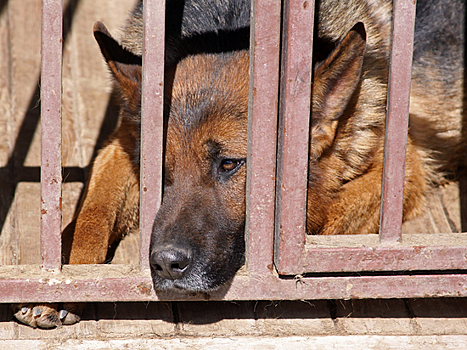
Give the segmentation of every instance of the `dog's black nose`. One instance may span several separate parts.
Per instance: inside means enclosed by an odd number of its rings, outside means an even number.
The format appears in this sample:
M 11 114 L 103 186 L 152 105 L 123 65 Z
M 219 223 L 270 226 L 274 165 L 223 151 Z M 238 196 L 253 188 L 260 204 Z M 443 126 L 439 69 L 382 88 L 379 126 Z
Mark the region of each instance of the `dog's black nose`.
M 189 268 L 191 261 L 191 255 L 189 250 L 180 248 L 170 247 L 162 247 L 152 251 L 150 261 L 154 271 L 159 277 L 172 280 L 181 279 Z

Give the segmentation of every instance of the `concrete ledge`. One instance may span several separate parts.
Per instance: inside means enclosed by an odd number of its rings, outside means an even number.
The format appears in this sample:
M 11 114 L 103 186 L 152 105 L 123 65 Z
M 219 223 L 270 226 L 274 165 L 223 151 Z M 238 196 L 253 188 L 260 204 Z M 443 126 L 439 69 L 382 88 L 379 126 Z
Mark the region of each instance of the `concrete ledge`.
M 188 337 L 145 339 L 94 340 L 84 340 L 72 339 L 64 341 L 48 340 L 8 340 L 0 341 L 0 349 L 11 349 L 20 348 L 24 350 L 57 349 L 89 350 L 112 349 L 131 349 L 135 350 L 146 349 L 169 349 L 174 350 L 191 349 L 216 350 L 222 348 L 231 350 L 258 349 L 291 349 L 296 350 L 303 349 L 312 350 L 331 349 L 335 348 L 342 349 L 395 349 L 416 350 L 463 349 L 467 348 L 467 335 L 461 336 L 382 336 L 366 335 L 355 336 L 289 337 L 230 337 L 226 338 L 196 337 Z

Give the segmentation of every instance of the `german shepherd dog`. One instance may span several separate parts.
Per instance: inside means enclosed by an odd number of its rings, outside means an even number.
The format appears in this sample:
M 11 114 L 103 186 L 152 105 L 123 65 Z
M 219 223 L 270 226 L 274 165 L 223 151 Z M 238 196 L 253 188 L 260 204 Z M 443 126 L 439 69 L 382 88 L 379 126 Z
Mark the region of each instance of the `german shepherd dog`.
M 167 3 L 165 114 L 166 132 L 163 199 L 153 227 L 150 256 L 151 270 L 155 289 L 178 289 L 195 292 L 210 292 L 231 279 L 244 262 L 245 183 L 246 177 L 250 2 L 246 0 L 172 0 Z M 392 3 L 387 0 L 322 0 L 317 3 L 311 116 L 307 222 L 307 234 L 337 234 L 372 233 L 378 232 L 392 10 Z M 440 184 L 461 165 L 465 154 L 465 140 L 462 120 L 464 109 L 463 79 L 464 65 L 464 21 L 465 5 L 462 0 L 418 0 L 417 15 L 404 202 L 404 219 L 410 219 L 423 210 L 424 197 L 430 186 Z M 64 263 L 87 264 L 105 263 L 109 248 L 138 227 L 139 197 L 139 152 L 142 33 L 142 5 L 140 1 L 129 19 L 120 45 L 108 32 L 102 22 L 95 25 L 94 34 L 113 77 L 120 100 L 120 124 L 96 158 L 78 215 L 63 233 Z M 78 312 L 71 303 L 59 311 L 54 305 L 21 306 L 15 317 L 26 324 L 47 328 L 79 321 Z

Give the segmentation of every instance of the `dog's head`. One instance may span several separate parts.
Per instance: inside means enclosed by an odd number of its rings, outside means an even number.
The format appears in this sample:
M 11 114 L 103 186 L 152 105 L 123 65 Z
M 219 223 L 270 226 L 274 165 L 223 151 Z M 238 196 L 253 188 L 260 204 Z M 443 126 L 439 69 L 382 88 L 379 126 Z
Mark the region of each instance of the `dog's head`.
M 162 203 L 154 224 L 151 245 L 151 264 L 155 286 L 165 289 L 174 287 L 196 291 L 212 290 L 230 279 L 243 264 L 245 246 L 243 238 L 245 203 L 247 112 L 248 96 L 248 52 L 241 51 L 222 54 L 210 54 L 190 56 L 178 63 L 173 78 L 166 138 L 164 191 Z
M 155 220 L 151 241 L 150 260 L 155 289 L 178 289 L 207 292 L 215 289 L 231 279 L 244 262 L 245 244 L 244 240 L 247 140 L 248 83 L 249 53 L 245 50 L 222 53 L 197 54 L 185 57 L 174 66 L 166 68 L 165 96 L 166 132 L 163 194 L 162 203 Z M 313 90 L 318 94 L 313 104 L 318 117 L 312 124 L 312 130 L 318 137 L 313 138 L 312 157 L 318 160 L 321 154 L 332 145 L 338 121 L 356 88 L 359 78 L 365 42 L 362 26 L 354 29 L 315 70 L 314 83 L 322 88 Z M 122 117 L 139 123 L 141 90 L 141 59 L 123 48 L 110 36 L 102 24 L 95 24 L 95 36 L 121 93 Z

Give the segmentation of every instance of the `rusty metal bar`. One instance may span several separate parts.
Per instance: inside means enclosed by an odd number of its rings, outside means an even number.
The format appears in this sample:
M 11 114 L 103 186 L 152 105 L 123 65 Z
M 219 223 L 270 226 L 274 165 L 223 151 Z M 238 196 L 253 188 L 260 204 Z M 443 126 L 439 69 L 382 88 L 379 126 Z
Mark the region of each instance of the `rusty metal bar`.
M 266 275 L 271 274 L 273 267 L 274 200 L 275 190 L 276 139 L 279 80 L 280 16 L 281 6 L 280 1 L 274 0 L 252 0 L 252 10 L 250 48 L 250 83 L 248 133 L 248 148 L 246 198 L 246 250 L 248 273 L 253 274 Z
M 41 41 L 41 251 L 42 267 L 46 270 L 59 270 L 61 266 L 61 184 L 61 102 L 62 88 L 61 84 L 62 72 L 62 21 L 63 5 L 62 0 L 42 0 L 41 14 L 42 18 Z
M 68 265 L 63 267 L 63 274 L 47 278 L 32 266 L 17 266 L 13 269 L 9 266 L 8 273 L 11 277 L 4 278 L 4 267 L 0 267 L 0 302 L 10 303 L 23 302 L 73 302 L 96 301 L 152 301 L 175 300 L 279 300 L 283 299 L 296 300 L 318 299 L 383 298 L 392 298 L 445 297 L 450 296 L 467 297 L 467 274 L 364 276 L 324 277 L 279 279 L 270 274 L 253 278 L 246 276 L 236 276 L 230 285 L 224 286 L 208 295 L 205 293 L 155 292 L 152 287 L 152 281 L 148 273 L 138 273 L 139 268 L 120 265 L 117 271 L 113 265 L 98 266 L 99 276 L 94 276 L 91 266 Z
M 298 274 L 309 272 L 349 272 L 372 271 L 406 271 L 429 270 L 467 270 L 467 263 L 466 259 L 467 251 L 466 247 L 413 246 L 409 247 L 383 247 L 327 248 L 308 249 L 306 253 L 301 266 L 296 268 L 295 273 Z
M 280 273 L 287 273 L 298 265 L 302 256 L 305 242 L 306 226 L 307 180 L 308 171 L 310 106 L 311 99 L 312 58 L 314 15 L 314 1 L 303 2 L 288 0 L 284 3 L 283 22 L 283 42 L 281 84 L 281 95 L 279 121 L 277 179 L 276 202 L 276 214 L 275 263 Z
M 141 143 L 140 208 L 140 265 L 142 270 L 149 269 L 149 254 L 150 238 L 155 216 L 160 206 L 162 191 L 163 134 L 164 83 L 164 65 L 165 45 L 164 41 L 165 33 L 165 0 L 144 0 L 143 19 L 144 40 L 143 45 L 143 64 L 141 122 Z
M 401 241 L 404 185 L 407 138 L 410 94 L 411 72 L 415 17 L 416 1 L 410 0 L 394 0 L 393 9 L 393 29 L 388 91 L 388 106 L 386 122 L 386 130 L 383 177 L 383 187 L 381 204 L 380 237 L 381 243 L 391 244 Z

